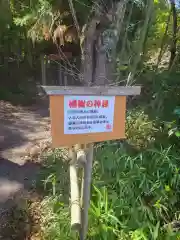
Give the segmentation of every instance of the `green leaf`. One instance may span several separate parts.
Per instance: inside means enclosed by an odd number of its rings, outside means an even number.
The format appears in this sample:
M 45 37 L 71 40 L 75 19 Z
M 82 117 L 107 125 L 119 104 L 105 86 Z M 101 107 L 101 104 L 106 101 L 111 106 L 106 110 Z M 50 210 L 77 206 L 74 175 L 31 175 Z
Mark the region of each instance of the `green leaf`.
M 180 137 L 180 131 L 176 131 L 178 132 L 175 132 L 175 135 L 178 137 Z
M 158 222 L 155 227 L 154 229 L 153 238 L 154 240 L 158 239 L 159 232 L 160 222 Z

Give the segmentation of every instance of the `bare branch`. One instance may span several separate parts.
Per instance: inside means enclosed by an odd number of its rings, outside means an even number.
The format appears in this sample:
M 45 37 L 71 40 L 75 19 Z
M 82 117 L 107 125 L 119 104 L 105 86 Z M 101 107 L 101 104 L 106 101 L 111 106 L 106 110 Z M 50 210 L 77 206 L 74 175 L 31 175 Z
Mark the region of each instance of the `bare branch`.
M 75 25 L 78 33 L 79 38 L 81 34 L 80 33 L 80 28 L 77 18 L 76 13 L 72 0 L 68 0 L 70 9 L 74 22 Z

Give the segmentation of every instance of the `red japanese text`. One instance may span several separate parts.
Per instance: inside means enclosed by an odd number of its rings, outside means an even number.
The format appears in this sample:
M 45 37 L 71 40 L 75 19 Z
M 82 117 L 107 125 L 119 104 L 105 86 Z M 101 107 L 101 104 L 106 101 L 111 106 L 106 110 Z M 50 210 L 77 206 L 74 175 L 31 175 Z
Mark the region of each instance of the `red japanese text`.
M 109 105 L 109 101 L 107 100 L 80 100 L 72 99 L 74 100 L 70 100 L 69 103 L 69 107 L 72 108 L 93 108 L 91 107 L 98 108 L 107 108 Z

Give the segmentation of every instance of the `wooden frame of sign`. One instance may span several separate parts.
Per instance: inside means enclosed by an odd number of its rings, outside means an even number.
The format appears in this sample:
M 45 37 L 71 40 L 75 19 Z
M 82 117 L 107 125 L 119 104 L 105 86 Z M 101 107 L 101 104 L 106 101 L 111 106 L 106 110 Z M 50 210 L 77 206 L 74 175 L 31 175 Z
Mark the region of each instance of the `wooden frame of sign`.
M 130 95 L 139 95 L 141 90 L 141 86 L 123 87 L 98 86 L 94 87 L 73 87 L 47 86 L 43 86 L 43 88 L 50 97 L 50 109 L 51 125 L 52 143 L 53 147 L 70 146 L 79 143 L 91 143 L 125 138 L 125 127 L 126 105 L 126 97 Z

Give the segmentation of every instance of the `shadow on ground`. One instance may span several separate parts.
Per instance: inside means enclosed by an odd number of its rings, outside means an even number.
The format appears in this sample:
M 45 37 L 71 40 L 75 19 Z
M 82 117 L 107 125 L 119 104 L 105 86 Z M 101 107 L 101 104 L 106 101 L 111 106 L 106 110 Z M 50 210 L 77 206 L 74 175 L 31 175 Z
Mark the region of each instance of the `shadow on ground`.
M 23 158 L 27 153 L 26 151 L 28 147 L 49 137 L 50 136 L 49 129 L 49 117 L 48 108 L 46 104 L 42 105 L 36 105 L 29 107 L 22 107 L 14 106 L 7 102 L 1 101 L 0 104 L 0 202 L 4 202 L 7 198 L 17 190 L 21 188 L 28 187 L 31 185 L 32 180 L 36 180 L 36 174 L 39 170 L 39 164 L 34 162 L 28 162 Z
M 0 149 L 1 153 L 8 149 L 16 150 L 14 148 L 19 146 L 21 152 L 21 146 L 23 149 L 25 145 L 32 142 L 33 143 L 37 141 L 45 138 L 45 134 L 49 129 L 49 114 L 48 103 L 46 102 L 40 105 L 33 105 L 29 107 L 14 106 L 8 102 L 0 101 Z
M 0 239 L 7 240 L 13 239 L 16 240 L 22 240 L 31 239 L 30 236 L 34 231 L 33 229 L 36 224 L 36 228 L 38 223 L 36 223 L 34 217 L 35 217 L 33 212 L 31 212 L 29 206 L 34 201 L 33 199 L 35 196 L 35 200 L 40 199 L 40 195 L 35 188 L 36 186 L 36 181 L 38 174 L 41 169 L 41 164 L 31 162 L 27 162 L 21 166 L 6 159 L 0 158 Z
M 0 101 L 0 239 L 7 240 L 13 239 L 20 240 L 30 239 L 33 217 L 29 211 L 27 206 L 23 205 L 32 200 L 32 192 L 36 195 L 40 196 L 35 189 L 36 185 L 36 181 L 40 170 L 41 170 L 41 164 L 33 161 L 27 161 L 23 158 L 27 147 L 47 138 L 50 136 L 49 129 L 49 117 L 48 102 L 46 101 L 40 104 L 35 104 L 29 107 L 15 106 L 8 102 Z

